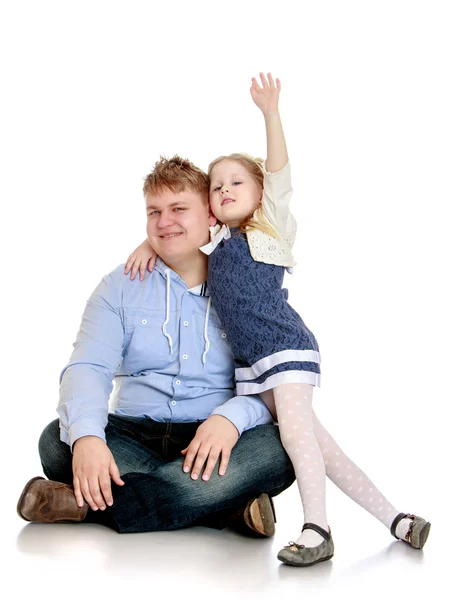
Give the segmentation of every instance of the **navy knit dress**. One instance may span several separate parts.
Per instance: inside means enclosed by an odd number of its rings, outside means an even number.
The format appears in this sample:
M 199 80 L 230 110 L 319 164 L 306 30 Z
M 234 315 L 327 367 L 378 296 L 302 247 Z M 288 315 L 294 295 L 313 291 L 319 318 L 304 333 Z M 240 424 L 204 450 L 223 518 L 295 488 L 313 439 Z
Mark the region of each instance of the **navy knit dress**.
M 246 236 L 237 229 L 230 228 L 231 237 L 221 241 L 209 256 L 208 271 L 208 286 L 214 307 L 227 334 L 235 360 L 237 395 L 256 394 L 285 383 L 306 383 L 320 385 L 320 359 L 317 341 L 298 314 L 287 302 L 288 290 L 282 287 L 285 267 L 255 261 L 251 256 Z

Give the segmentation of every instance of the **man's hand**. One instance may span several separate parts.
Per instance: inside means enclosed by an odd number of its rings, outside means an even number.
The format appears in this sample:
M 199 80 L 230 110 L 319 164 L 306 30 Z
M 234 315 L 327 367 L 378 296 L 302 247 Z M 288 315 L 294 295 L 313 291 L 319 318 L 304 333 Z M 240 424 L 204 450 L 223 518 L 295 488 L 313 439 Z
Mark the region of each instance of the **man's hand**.
M 203 467 L 205 461 L 207 461 L 204 473 L 202 478 L 205 482 L 209 479 L 218 459 L 221 453 L 221 459 L 219 471 L 219 475 L 224 475 L 226 471 L 229 461 L 231 452 L 239 437 L 238 431 L 231 421 L 224 417 L 219 415 L 212 415 L 203 423 L 198 428 L 195 436 L 187 448 L 181 452 L 185 457 L 183 469 L 187 474 L 192 468 L 191 479 L 197 479 Z M 195 458 L 194 466 L 192 466 Z
M 105 442 L 96 436 L 85 436 L 76 440 L 73 449 L 73 481 L 75 497 L 79 506 L 83 506 L 83 498 L 88 503 L 92 510 L 105 510 L 107 504 L 111 506 L 113 501 L 110 478 L 118 485 L 125 485 L 120 477 L 120 473 L 112 454 Z

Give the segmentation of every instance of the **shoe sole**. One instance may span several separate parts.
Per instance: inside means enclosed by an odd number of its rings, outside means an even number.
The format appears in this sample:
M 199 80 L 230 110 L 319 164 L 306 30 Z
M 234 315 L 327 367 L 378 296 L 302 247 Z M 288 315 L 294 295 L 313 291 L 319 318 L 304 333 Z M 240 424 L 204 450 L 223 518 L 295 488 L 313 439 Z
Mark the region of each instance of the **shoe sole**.
M 19 499 L 16 510 L 17 510 L 17 514 L 24 520 L 28 522 L 32 522 L 24 516 L 21 511 L 21 506 L 25 496 L 27 494 L 30 487 L 35 481 L 45 479 L 45 478 L 44 478 L 40 476 L 32 478 L 27 484 L 26 484 L 22 493 Z
M 268 496 L 272 511 L 274 523 L 277 523 L 276 514 L 274 505 L 272 497 L 268 495 Z
M 321 562 L 326 561 L 331 559 L 335 555 L 331 555 L 317 560 L 311 563 L 300 563 L 292 562 L 288 560 L 281 558 L 278 559 L 284 564 L 289 566 L 300 567 L 309 567 Z
M 255 506 L 250 509 L 249 515 L 254 531 L 264 537 L 272 537 L 275 533 L 275 527 L 274 525 L 276 521 L 274 506 L 271 498 L 266 494 L 261 494 L 256 500 Z
M 431 525 L 428 521 L 421 530 L 419 536 L 419 545 L 418 549 L 422 549 L 426 542 L 427 541 Z

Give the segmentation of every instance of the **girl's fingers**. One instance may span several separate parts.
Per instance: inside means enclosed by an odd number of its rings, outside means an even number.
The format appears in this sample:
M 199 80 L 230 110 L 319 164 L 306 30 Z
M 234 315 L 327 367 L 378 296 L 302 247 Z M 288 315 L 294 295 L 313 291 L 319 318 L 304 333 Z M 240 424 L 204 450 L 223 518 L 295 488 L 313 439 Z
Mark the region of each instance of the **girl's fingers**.
M 152 272 L 153 269 L 156 261 L 157 255 L 155 254 L 150 260 L 149 258 L 148 267 L 149 272 Z
M 139 264 L 135 262 L 133 265 L 132 269 L 131 280 L 134 280 L 138 271 L 139 265 Z
M 127 260 L 125 268 L 124 274 L 127 275 L 131 268 L 133 263 L 133 259 L 132 255 L 130 255 Z
M 275 84 L 271 73 L 267 73 L 267 80 L 265 76 L 261 71 L 260 77 L 262 84 L 261 88 L 257 81 L 253 76 L 252 81 L 252 88 L 255 89 L 278 88 L 276 89 L 281 90 L 281 85 L 280 81 L 277 77 Z
M 146 265 L 145 263 L 141 263 L 139 267 L 140 277 L 139 276 L 140 281 L 144 280 L 144 278 L 146 271 Z

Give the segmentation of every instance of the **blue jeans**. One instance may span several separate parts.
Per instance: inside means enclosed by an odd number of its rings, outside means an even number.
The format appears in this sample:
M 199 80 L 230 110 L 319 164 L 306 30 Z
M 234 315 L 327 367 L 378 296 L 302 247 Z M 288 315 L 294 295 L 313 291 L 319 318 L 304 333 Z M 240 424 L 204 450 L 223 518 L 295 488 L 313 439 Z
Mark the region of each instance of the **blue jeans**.
M 107 426 L 105 430 L 106 442 L 114 457 L 125 485 L 119 487 L 111 480 L 114 504 L 103 511 L 88 511 L 87 520 L 103 524 L 123 533 L 170 530 L 199 525 L 221 529 L 227 526 L 230 516 L 252 498 L 263 492 L 276 496 L 291 485 L 295 478 L 293 467 L 280 441 L 278 427 L 271 424 L 258 426 L 243 433 L 233 449 L 226 474 L 219 477 L 217 465 L 209 481 L 194 480 L 182 470 L 184 458 L 180 453 L 192 440 L 200 423 L 158 423 L 147 417 L 126 417 L 109 414 Z M 55 419 L 44 430 L 39 441 L 39 451 L 44 473 L 49 479 L 72 484 L 72 454 L 68 445 L 60 441 L 59 422 Z

